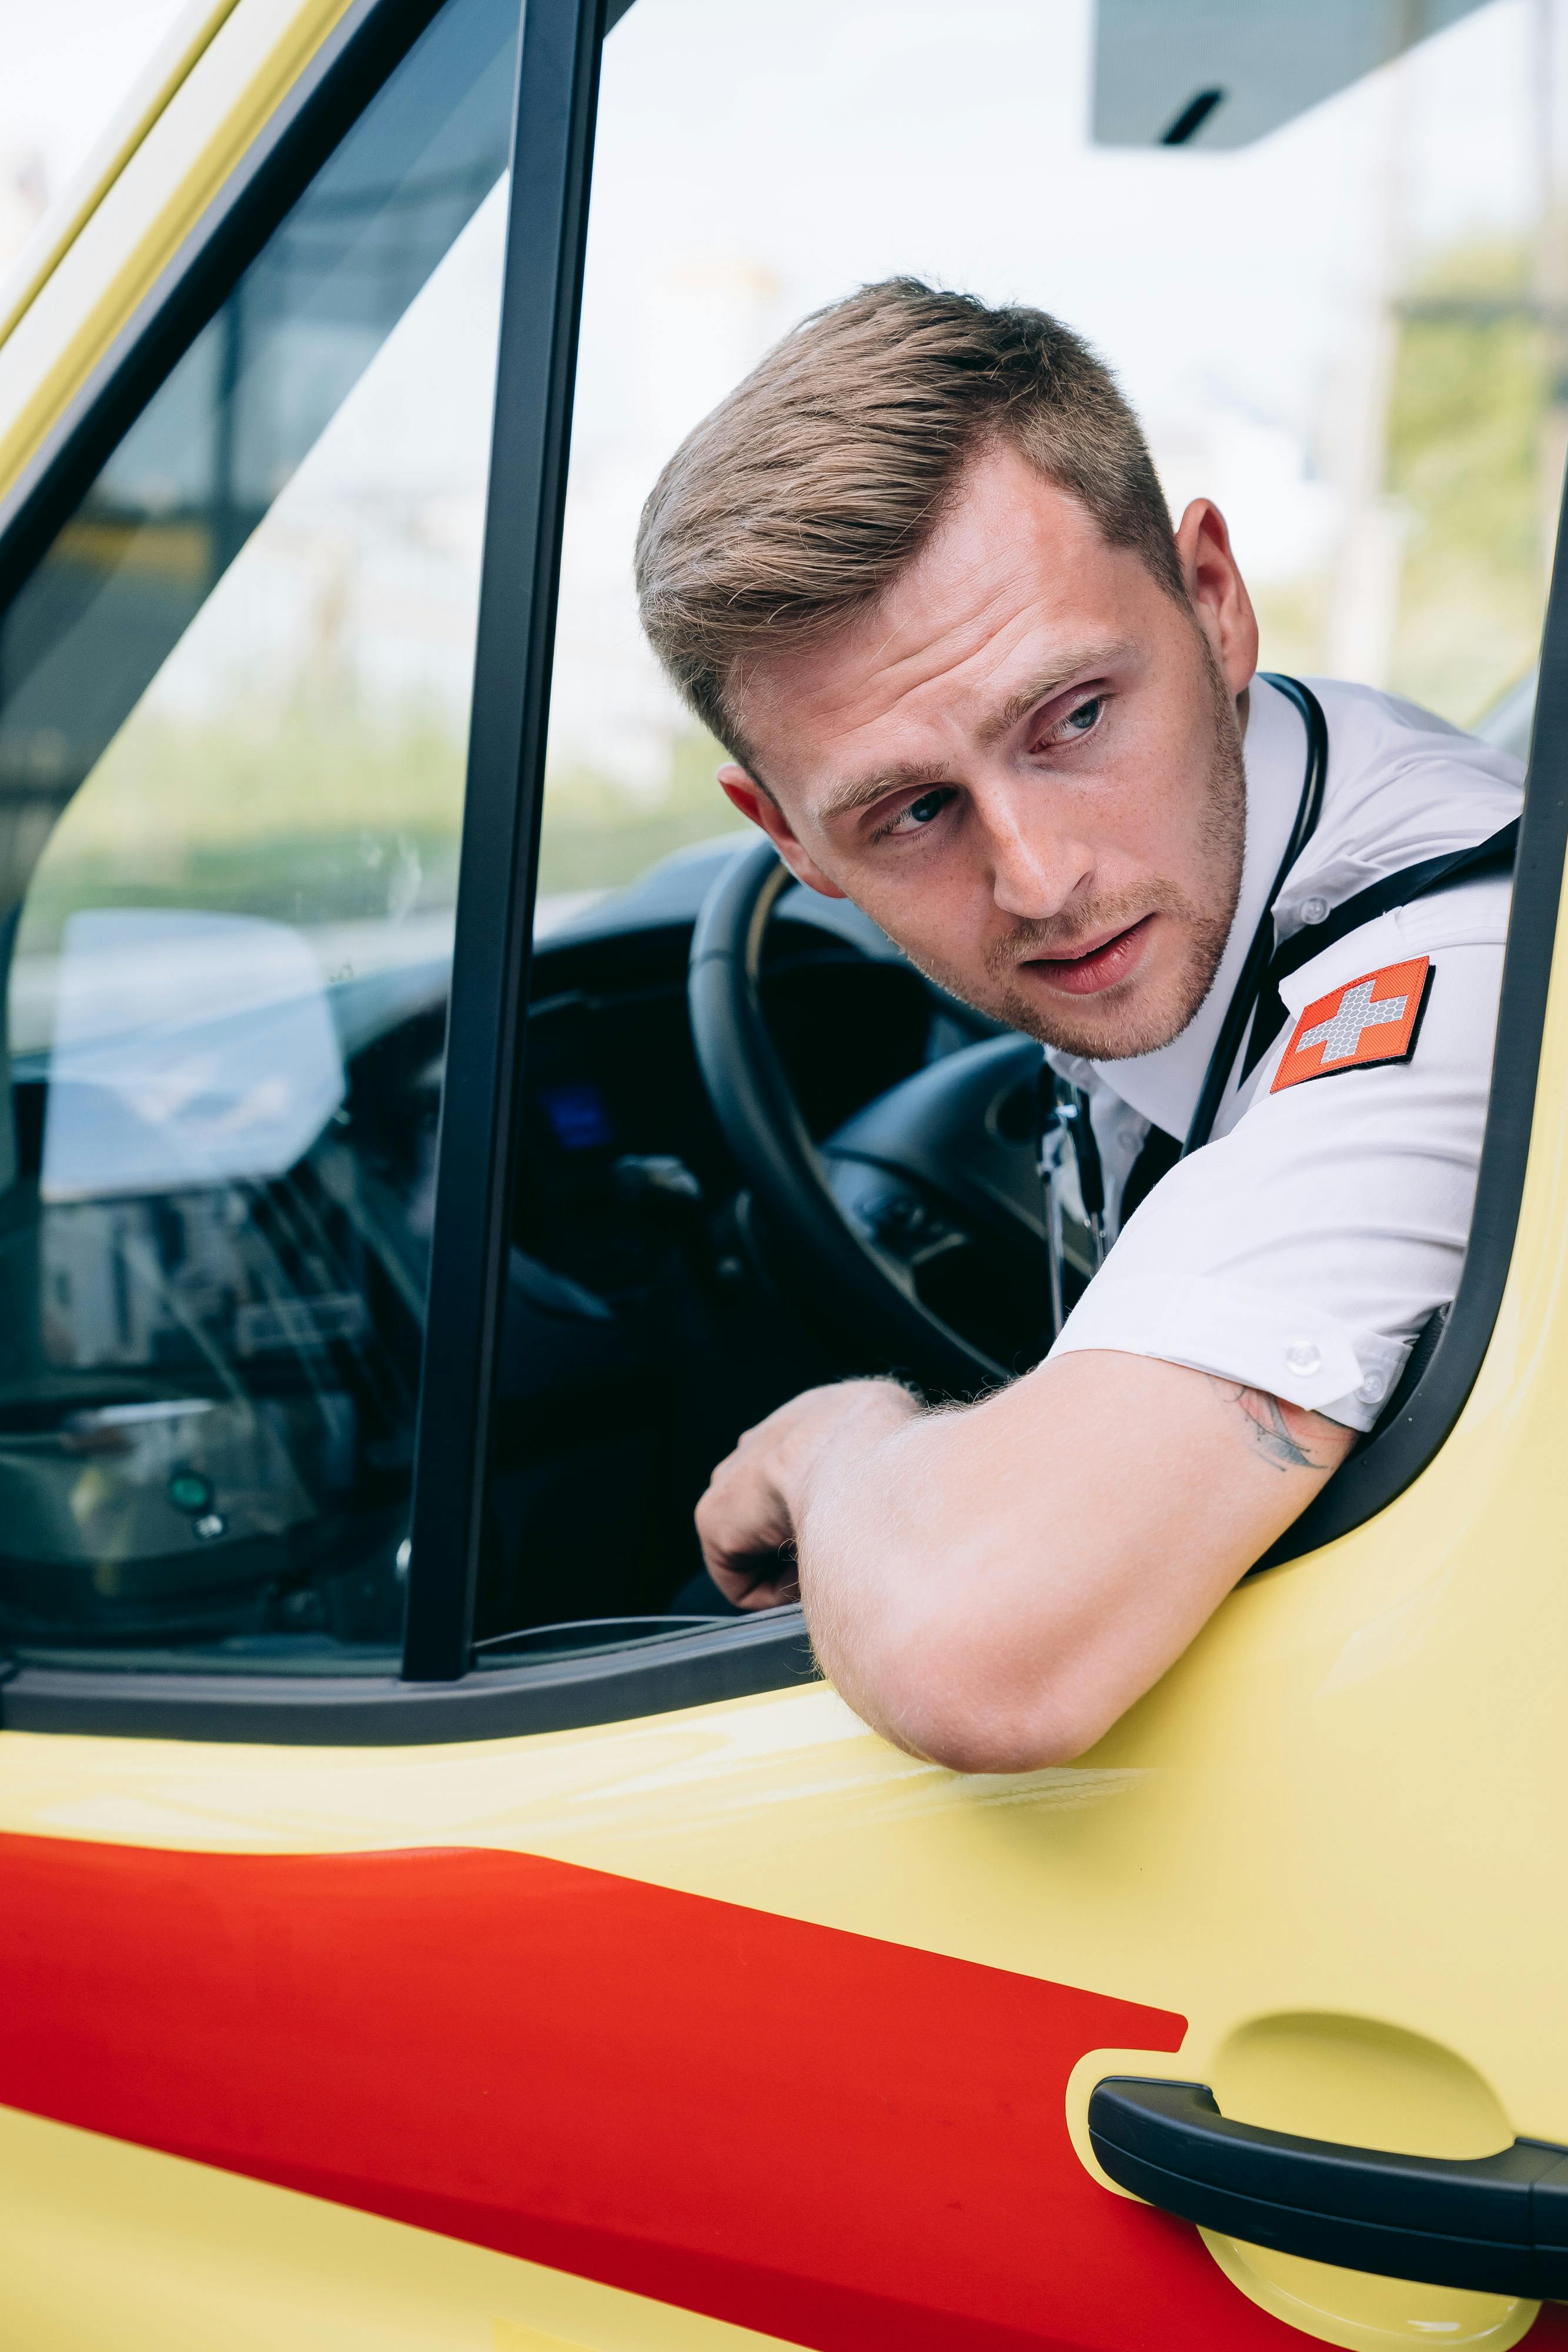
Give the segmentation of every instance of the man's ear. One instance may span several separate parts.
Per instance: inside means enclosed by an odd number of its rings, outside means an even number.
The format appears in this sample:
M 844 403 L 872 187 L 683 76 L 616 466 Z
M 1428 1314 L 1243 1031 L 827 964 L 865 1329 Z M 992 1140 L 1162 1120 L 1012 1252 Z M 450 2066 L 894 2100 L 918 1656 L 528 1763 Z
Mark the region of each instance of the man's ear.
M 1255 614 L 1231 548 L 1225 519 L 1211 500 L 1198 498 L 1186 507 L 1176 533 L 1177 553 L 1189 598 L 1232 696 L 1240 696 L 1256 673 L 1260 634 Z
M 783 860 L 799 881 L 825 897 L 841 899 L 847 895 L 823 873 L 799 842 L 780 805 L 742 767 L 728 762 L 717 771 L 717 781 L 734 806 L 768 835 Z

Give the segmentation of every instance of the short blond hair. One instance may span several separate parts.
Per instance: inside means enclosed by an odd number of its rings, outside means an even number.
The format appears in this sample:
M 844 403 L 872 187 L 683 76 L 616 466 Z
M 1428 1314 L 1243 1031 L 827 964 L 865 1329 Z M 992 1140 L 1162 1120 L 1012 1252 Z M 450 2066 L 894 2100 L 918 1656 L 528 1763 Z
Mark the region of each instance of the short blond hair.
M 743 759 L 736 710 L 737 683 L 749 659 L 828 633 L 874 600 L 932 535 L 969 460 L 985 446 L 1010 446 L 1090 510 L 1110 545 L 1134 550 L 1166 593 L 1186 601 L 1168 511 L 1141 427 L 1106 366 L 1080 337 L 1043 310 L 987 306 L 975 298 L 900 277 L 868 286 L 802 320 L 685 438 L 662 472 L 643 512 L 635 555 L 642 623 L 658 658 L 696 717 Z

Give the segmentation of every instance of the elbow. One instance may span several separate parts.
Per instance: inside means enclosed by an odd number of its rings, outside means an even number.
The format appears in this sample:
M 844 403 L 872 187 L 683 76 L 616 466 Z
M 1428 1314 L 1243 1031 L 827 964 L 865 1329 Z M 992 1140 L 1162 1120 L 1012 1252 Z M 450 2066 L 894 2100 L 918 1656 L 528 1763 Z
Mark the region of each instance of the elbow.
M 893 1735 L 900 1745 L 930 1762 L 958 1774 L 1019 1774 L 1072 1763 L 1094 1746 L 1109 1725 L 1089 1722 L 1070 1706 L 1039 1704 L 1015 1709 L 998 1706 L 971 1709 L 937 1706 L 915 1706 Z
M 973 1628 L 929 1629 L 923 1638 L 902 1644 L 896 1657 L 886 1660 L 876 1688 L 844 1694 L 895 1745 L 925 1760 L 961 1774 L 1015 1774 L 1070 1764 L 1097 1744 L 1123 1709 L 1101 1690 L 1086 1661 L 1069 1661 L 1049 1667 L 1032 1666 L 1011 1639 L 1000 1645 L 977 1637 Z

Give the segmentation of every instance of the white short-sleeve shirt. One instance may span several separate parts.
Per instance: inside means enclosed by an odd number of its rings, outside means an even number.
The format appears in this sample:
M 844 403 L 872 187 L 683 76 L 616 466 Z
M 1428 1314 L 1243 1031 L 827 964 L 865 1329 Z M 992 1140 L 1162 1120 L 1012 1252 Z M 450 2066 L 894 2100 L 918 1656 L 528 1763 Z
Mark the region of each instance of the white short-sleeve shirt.
M 1087 1089 L 1104 1169 L 1113 1249 L 1065 1324 L 1052 1354 L 1106 1349 L 1163 1359 L 1262 1389 L 1359 1431 L 1373 1427 L 1425 1322 L 1453 1297 L 1467 1242 L 1487 1104 L 1511 890 L 1503 878 L 1468 882 L 1380 917 L 1326 949 L 1282 983 L 1288 1023 L 1253 1072 L 1226 1092 L 1209 1144 L 1173 1169 L 1117 1232 L 1120 1194 L 1151 1126 L 1185 1136 L 1247 947 L 1262 915 L 1299 804 L 1305 755 L 1305 727 L 1292 702 L 1260 677 L 1252 686 L 1246 738 L 1248 827 L 1242 886 L 1227 951 L 1207 1002 L 1181 1036 L 1156 1054 L 1095 1065 L 1051 1050 L 1054 1067 Z M 1275 940 L 1291 937 L 1379 878 L 1493 835 L 1520 812 L 1521 763 L 1398 698 L 1350 684 L 1311 680 L 1328 720 L 1329 755 L 1322 814 L 1275 903 Z M 1410 1058 L 1331 1070 L 1312 1081 L 1270 1092 L 1302 1011 L 1352 980 L 1425 956 L 1432 973 Z

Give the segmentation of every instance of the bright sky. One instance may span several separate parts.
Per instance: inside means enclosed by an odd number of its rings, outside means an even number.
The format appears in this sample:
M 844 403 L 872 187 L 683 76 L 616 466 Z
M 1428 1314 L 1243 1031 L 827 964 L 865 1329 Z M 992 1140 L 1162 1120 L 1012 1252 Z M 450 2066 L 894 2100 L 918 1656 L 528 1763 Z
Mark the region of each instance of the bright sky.
M 1371 226 L 1394 131 L 1405 145 L 1404 231 L 1419 247 L 1525 219 L 1531 205 L 1530 0 L 1498 0 L 1397 67 L 1236 154 L 1093 149 L 1087 140 L 1091 0 L 641 0 L 608 42 L 594 203 L 588 376 L 595 413 L 625 387 L 602 355 L 655 285 L 723 255 L 776 276 L 779 324 L 861 279 L 904 269 L 997 297 L 1040 301 L 1088 332 L 1123 371 L 1134 396 L 1164 407 L 1216 394 L 1304 425 L 1314 412 L 1335 318 L 1379 261 Z
M 1360 174 L 1343 169 L 1362 115 L 1380 101 L 1376 83 L 1237 157 L 1099 154 L 1085 173 L 1089 0 L 908 0 L 897 6 L 836 0 L 640 0 L 608 44 L 600 210 L 614 187 L 641 216 L 643 248 L 697 219 L 740 249 L 762 249 L 787 272 L 786 310 L 841 283 L 845 245 L 899 251 L 906 265 L 959 276 L 978 258 L 1034 291 L 1044 266 L 1068 314 L 1127 312 L 1126 343 L 1155 349 L 1166 337 L 1158 271 L 1105 302 L 1103 250 L 1154 229 L 1164 245 L 1212 238 L 1217 194 L 1236 277 L 1268 276 L 1285 244 L 1299 265 L 1302 237 L 1321 257 L 1340 241 Z M 1413 100 L 1416 228 L 1428 236 L 1523 210 L 1532 163 L 1521 130 L 1533 69 L 1526 0 L 1495 0 L 1402 69 Z M 52 194 L 80 161 L 181 9 L 183 0 L 4 0 L 0 9 L 0 154 L 36 152 Z M 1301 205 L 1303 168 L 1315 165 L 1313 203 Z M 1275 366 L 1289 369 L 1293 339 L 1288 334 Z
M 47 191 L 52 195 L 79 163 L 178 15 L 185 0 L 47 0 L 47 5 L 31 5 L 31 0 L 3 0 L 0 9 L 0 53 L 4 58 L 4 75 L 0 81 L 0 165 L 26 153 L 41 157 Z
M 1426 255 L 1465 236 L 1527 229 L 1538 203 L 1536 0 L 1495 0 L 1402 61 L 1234 153 L 1097 148 L 1088 139 L 1093 0 L 639 0 L 606 44 L 555 698 L 555 740 L 601 768 L 632 771 L 641 726 L 652 789 L 666 701 L 639 645 L 628 573 L 638 509 L 659 466 L 684 433 L 794 319 L 861 282 L 901 272 L 1051 310 L 1084 332 L 1112 362 L 1145 418 L 1173 506 L 1202 491 L 1223 505 L 1249 579 L 1291 584 L 1334 561 L 1345 606 L 1330 650 L 1354 675 L 1382 674 L 1396 574 L 1368 539 L 1364 565 L 1339 560 L 1349 521 L 1378 486 L 1389 299 Z

